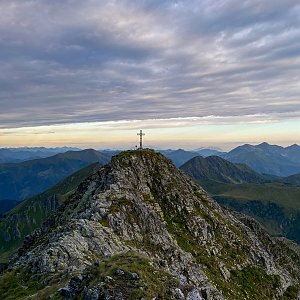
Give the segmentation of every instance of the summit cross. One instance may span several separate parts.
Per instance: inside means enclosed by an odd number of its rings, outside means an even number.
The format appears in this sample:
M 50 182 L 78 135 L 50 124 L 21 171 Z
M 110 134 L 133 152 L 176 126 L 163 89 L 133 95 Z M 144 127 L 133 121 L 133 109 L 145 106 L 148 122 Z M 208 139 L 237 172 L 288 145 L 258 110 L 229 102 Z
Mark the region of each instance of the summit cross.
M 141 131 L 143 130 L 140 130 L 140 133 L 136 134 L 140 136 L 140 145 L 139 149 L 143 149 L 143 136 L 146 134 Z

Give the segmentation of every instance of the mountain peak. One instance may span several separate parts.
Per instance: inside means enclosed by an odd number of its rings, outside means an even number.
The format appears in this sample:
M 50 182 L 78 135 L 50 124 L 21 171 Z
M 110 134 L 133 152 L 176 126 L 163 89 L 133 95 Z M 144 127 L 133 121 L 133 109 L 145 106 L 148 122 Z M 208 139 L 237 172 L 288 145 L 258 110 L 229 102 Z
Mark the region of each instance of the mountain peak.
M 138 150 L 130 150 L 124 151 L 117 155 L 112 157 L 110 165 L 113 169 L 114 168 L 121 170 L 128 167 L 135 168 L 142 168 L 147 169 L 153 165 L 164 164 L 172 165 L 175 168 L 170 160 L 158 152 L 154 150 L 150 149 L 140 149 Z
M 270 144 L 266 142 L 263 142 L 259 144 L 258 143 L 257 147 L 265 147 L 272 146 Z
M 278 264 L 276 256 L 280 253 L 288 253 L 284 245 L 278 244 L 273 240 L 252 220 L 229 212 L 223 209 L 209 197 L 203 189 L 174 166 L 170 160 L 150 149 L 123 152 L 113 157 L 111 162 L 86 179 L 60 208 L 54 217 L 49 220 L 42 229 L 29 236 L 10 266 L 11 271 L 4 276 L 15 276 L 13 269 L 26 278 L 33 276 L 48 285 L 54 282 L 53 292 L 68 297 L 90 299 L 92 294 L 107 299 L 133 299 L 206 299 L 258 299 L 266 290 L 271 298 L 283 294 L 287 286 L 299 281 L 298 275 L 300 271 L 287 255 L 283 254 L 288 266 Z M 251 284 L 244 282 L 243 278 L 247 278 Z M 38 298 L 40 291 L 34 291 Z M 44 285 L 40 287 L 45 294 Z
M 300 146 L 298 144 L 294 144 L 292 145 L 291 145 L 285 148 L 285 149 L 290 150 L 299 150 L 300 148 Z
M 274 150 L 276 151 L 285 149 L 281 146 L 277 145 L 273 145 L 266 142 L 264 142 L 262 143 L 257 145 L 256 147 L 264 150 Z

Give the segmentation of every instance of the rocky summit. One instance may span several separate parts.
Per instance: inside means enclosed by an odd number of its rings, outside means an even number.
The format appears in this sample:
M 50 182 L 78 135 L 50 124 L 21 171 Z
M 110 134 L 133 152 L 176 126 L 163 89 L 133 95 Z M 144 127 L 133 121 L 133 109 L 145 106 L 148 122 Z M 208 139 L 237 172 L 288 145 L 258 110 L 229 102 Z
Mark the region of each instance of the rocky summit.
M 250 218 L 222 208 L 198 185 L 174 166 L 169 159 L 151 150 L 125 151 L 113 158 L 110 162 L 80 184 L 76 192 L 69 197 L 51 219 L 27 238 L 0 278 L 0 294 L 5 299 L 139 299 L 184 299 L 189 300 L 220 299 L 300 299 L 300 263 L 299 248 L 289 240 L 271 238 L 259 224 Z

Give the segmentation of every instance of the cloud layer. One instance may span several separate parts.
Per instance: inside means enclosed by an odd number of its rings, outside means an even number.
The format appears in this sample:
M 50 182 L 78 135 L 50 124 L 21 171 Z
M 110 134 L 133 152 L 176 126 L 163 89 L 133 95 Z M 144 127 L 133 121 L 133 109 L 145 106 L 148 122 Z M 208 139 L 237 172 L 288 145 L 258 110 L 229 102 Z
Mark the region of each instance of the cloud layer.
M 209 118 L 213 116 L 234 122 L 243 118 L 257 122 L 300 117 L 300 6 L 298 0 L 244 0 L 192 0 L 188 1 L 154 0 L 133 1 L 69 0 L 2 0 L 0 4 L 0 128 L 7 128 L 81 122 L 182 118 Z

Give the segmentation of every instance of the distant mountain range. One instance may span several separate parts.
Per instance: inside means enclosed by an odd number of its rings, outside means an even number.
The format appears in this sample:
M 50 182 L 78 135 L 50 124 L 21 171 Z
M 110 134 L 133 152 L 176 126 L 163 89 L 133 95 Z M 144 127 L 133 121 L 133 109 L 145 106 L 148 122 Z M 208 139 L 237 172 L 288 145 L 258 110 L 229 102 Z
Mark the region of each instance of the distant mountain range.
M 26 161 L 21 163 L 0 164 L 0 200 L 11 199 L 18 201 L 23 200 L 41 192 L 51 187 L 74 172 L 83 168 L 90 164 L 97 162 L 104 164 L 110 161 L 111 157 L 109 154 L 105 153 L 106 154 L 90 149 L 79 151 L 69 151 L 45 158 Z
M 258 172 L 263 173 L 286 177 L 300 172 L 300 146 L 296 144 L 285 148 L 280 146 L 275 145 L 271 145 L 267 143 L 263 143 L 255 146 L 247 144 L 236 148 L 221 156 L 225 159 L 235 163 L 241 163 L 246 164 Z
M 260 183 L 271 180 L 288 184 L 300 186 L 300 146 L 294 145 L 284 148 L 284 147 L 263 143 L 255 146 L 246 144 L 238 147 L 227 153 L 216 149 L 201 148 L 194 151 L 187 151 L 182 149 L 172 150 L 159 150 L 163 155 L 172 160 L 174 164 L 178 167 L 182 166 L 188 161 L 200 155 L 203 157 L 192 162 L 201 165 L 201 171 L 210 170 L 210 180 L 216 180 L 225 183 L 254 183 Z M 21 162 L 0 164 L 0 200 L 8 200 L 20 201 L 46 190 L 67 176 L 91 163 L 99 161 L 104 164 L 108 162 L 112 156 L 118 154 L 119 150 L 108 150 L 97 151 L 93 150 L 69 151 L 69 147 L 53 148 L 34 147 L 36 148 L 6 148 L 0 149 L 0 161 L 19 160 L 25 160 Z M 38 156 L 48 156 L 43 158 L 33 159 L 29 158 Z M 234 163 L 234 168 L 228 165 L 228 161 Z M 217 156 L 227 160 L 227 163 L 218 159 Z M 2 214 L 8 206 L 3 204 Z M 204 178 L 209 174 L 203 174 Z M 234 174 L 237 177 L 229 177 Z M 231 174 L 225 173 L 230 170 Z M 214 158 L 209 158 L 212 154 Z M 208 156 L 208 160 L 203 159 Z M 55 152 L 63 152 L 58 154 Z M 243 176 L 247 177 L 247 181 Z M 226 182 L 222 178 L 227 180 Z
M 246 164 L 254 170 L 262 174 L 268 174 L 278 176 L 285 177 L 300 173 L 300 146 L 295 144 L 288 147 L 283 147 L 266 143 L 262 143 L 258 145 L 250 145 L 248 144 L 242 145 L 228 152 L 224 152 L 217 148 L 201 148 L 191 151 L 180 149 L 156 150 L 173 161 L 176 166 L 179 167 L 191 159 L 199 155 L 203 157 L 214 156 L 219 156 L 231 162 L 236 163 Z M 53 156 L 54 154 L 66 152 L 70 150 L 77 151 L 80 149 L 66 147 L 56 148 L 48 148 L 40 147 L 26 148 L 4 148 L 0 149 L 0 163 L 13 162 L 20 162 L 28 160 Z M 110 157 L 119 153 L 121 150 L 112 150 L 108 149 L 98 151 Z
M 204 148 L 202 149 L 197 150 L 197 153 L 200 153 L 198 154 L 204 157 L 213 156 L 222 156 L 226 154 L 226 152 L 217 150 L 215 149 Z
M 79 151 L 81 150 L 77 148 L 65 147 L 49 148 L 41 147 L 23 147 L 19 148 L 0 148 L 0 163 L 13 163 L 25 161 L 30 160 L 52 156 L 59 153 L 63 153 L 69 151 Z
M 176 166 L 179 167 L 191 159 L 198 156 L 206 157 L 211 156 L 219 156 L 233 163 L 239 163 L 247 165 L 257 172 L 263 174 L 267 174 L 284 177 L 300 173 L 300 146 L 295 144 L 288 147 L 283 147 L 266 143 L 263 143 L 258 145 L 252 145 L 246 144 L 238 147 L 228 152 L 223 152 L 216 149 L 199 149 L 192 151 L 187 151 L 182 149 L 174 150 L 159 150 L 162 154 L 171 159 Z
M 206 157 L 214 155 L 221 156 L 225 155 L 227 153 L 218 150 L 216 149 L 203 148 L 192 151 L 189 151 L 181 149 L 173 150 L 174 149 L 164 150 L 156 150 L 168 158 L 171 159 L 175 166 L 179 167 L 191 159 L 198 156 Z
M 158 150 L 158 152 L 159 152 L 168 158 L 172 160 L 175 165 L 176 166 L 178 167 L 182 165 L 186 162 L 194 157 L 199 156 L 199 154 L 198 152 L 188 151 L 181 149 L 174 150 L 168 149 L 170 150 Z

